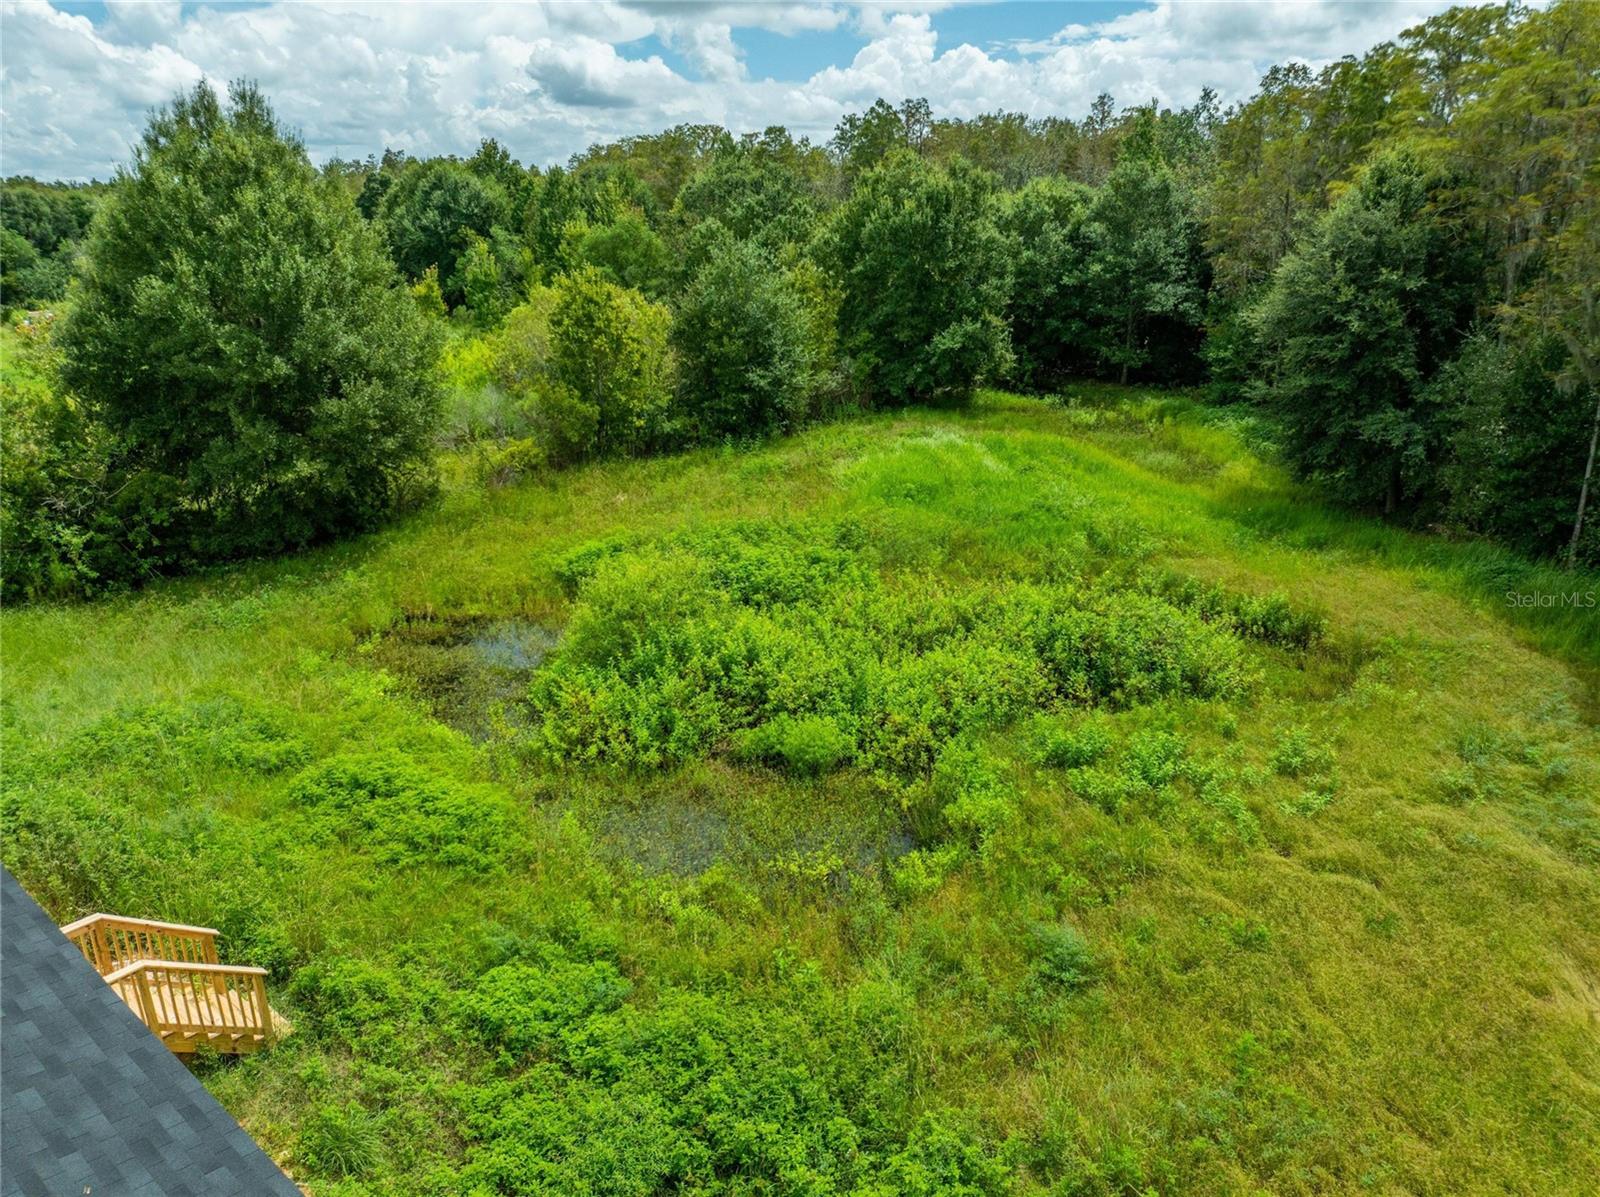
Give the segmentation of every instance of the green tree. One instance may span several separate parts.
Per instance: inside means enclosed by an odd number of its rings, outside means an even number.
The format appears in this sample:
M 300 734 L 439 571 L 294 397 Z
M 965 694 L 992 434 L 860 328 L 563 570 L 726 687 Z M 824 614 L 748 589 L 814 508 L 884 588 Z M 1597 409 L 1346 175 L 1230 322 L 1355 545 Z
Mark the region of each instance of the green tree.
M 1493 537 L 1532 555 L 1571 551 L 1571 536 L 1594 423 L 1594 406 L 1587 393 L 1562 386 L 1562 373 L 1568 359 L 1558 336 L 1549 336 L 1522 344 L 1486 329 L 1469 339 L 1459 356 L 1445 366 L 1427 388 L 1426 396 L 1449 431 L 1449 454 L 1440 472 L 1446 517 L 1453 524 Z M 1583 543 L 1584 560 L 1600 564 L 1600 542 Z
M 660 299 L 668 291 L 673 269 L 670 251 L 661 236 L 651 229 L 641 213 L 632 209 L 623 211 L 612 223 L 595 226 L 574 226 L 583 229 L 567 257 L 594 267 L 610 280 L 621 286 L 636 289 L 652 299 Z
M 355 201 L 358 210 L 364 218 L 369 220 L 376 219 L 382 210 L 384 199 L 394 182 L 394 176 L 385 170 L 375 169 L 369 172 L 364 179 Z
M 481 237 L 473 237 L 460 261 L 461 282 L 464 301 L 471 312 L 474 322 L 481 327 L 494 326 L 514 304 L 515 296 L 508 286 L 505 276 L 488 240 Z
M 775 149 L 759 142 L 746 142 L 716 155 L 705 168 L 688 181 L 679 194 L 674 216 L 680 225 L 689 229 L 707 219 L 716 219 L 737 238 L 754 239 L 773 250 L 786 242 L 805 243 L 813 232 L 817 210 L 807 184 L 790 159 L 793 146 L 780 142 Z
M 1200 304 L 1198 227 L 1190 193 L 1173 171 L 1157 157 L 1127 154 L 1119 161 L 1097 193 L 1088 214 L 1085 232 L 1088 250 L 1078 279 L 1088 311 L 1085 345 L 1100 364 L 1116 371 L 1120 381 L 1126 382 L 1131 370 L 1142 368 L 1170 341 L 1193 338 L 1198 326 Z
M 999 223 L 1011 246 L 1012 285 L 1007 313 L 1012 346 L 1016 359 L 1013 377 L 1028 386 L 1040 387 L 1076 366 L 1082 359 L 1081 347 L 1087 337 L 1086 312 L 1078 283 L 1084 276 L 1089 249 L 1086 225 L 1094 193 L 1086 186 L 1055 177 L 1041 177 L 1003 199 Z
M 849 199 L 834 212 L 822 252 L 837 274 L 843 291 L 839 314 L 841 349 L 853 358 L 855 375 L 871 396 L 902 403 L 944 396 L 966 398 L 977 384 L 1003 370 L 1011 358 L 1003 315 L 1008 287 L 1006 243 L 996 224 L 996 186 L 993 176 L 959 160 L 947 168 L 932 165 L 909 151 L 899 150 L 861 177 Z
M 1470 231 L 1445 204 L 1451 184 L 1408 151 L 1393 151 L 1379 157 L 1298 248 L 1281 262 L 1256 316 L 1263 347 L 1273 371 L 1267 394 L 1285 429 L 1287 456 L 1301 474 L 1324 482 L 1342 500 L 1395 513 L 1404 503 L 1430 495 L 1445 429 L 1436 409 L 1419 398 L 1425 381 L 1452 356 L 1473 317 L 1482 290 L 1483 256 Z
M 905 99 L 897 109 L 880 96 L 864 113 L 846 115 L 837 125 L 831 147 L 848 174 L 855 175 L 878 164 L 896 150 L 905 149 L 920 151 L 926 144 L 933 131 L 931 107 L 925 98 Z
M 252 86 L 236 84 L 225 107 L 204 83 L 153 116 L 129 169 L 121 170 L 84 246 L 81 285 L 60 334 L 63 380 L 118 443 L 125 493 L 166 496 L 164 560 L 207 560 L 278 550 L 371 524 L 432 476 L 431 437 L 439 406 L 427 329 L 377 239 L 336 181 L 319 179 L 300 144 L 280 129 L 265 98 Z
M 647 207 L 650 212 L 665 211 L 671 207 L 681 188 L 712 156 L 734 143 L 731 135 L 720 126 L 704 124 L 682 124 L 657 134 L 625 137 L 611 143 L 595 145 L 573 159 L 573 165 L 580 174 L 593 175 L 600 171 L 624 170 L 649 190 L 650 202 Z
M 755 434 L 796 426 L 804 416 L 812 365 L 808 358 L 808 329 L 801 295 L 765 253 L 749 242 L 740 241 L 729 244 L 706 264 L 678 304 L 673 326 L 673 343 L 678 353 L 680 390 L 686 415 L 704 436 Z
M 495 181 L 479 176 L 460 162 L 436 160 L 408 169 L 383 197 L 384 226 L 395 262 L 409 278 L 418 279 L 429 266 L 436 266 L 446 301 L 453 307 L 465 300 L 465 280 L 459 265 L 476 238 L 489 238 L 495 226 L 504 222 L 509 212 L 507 196 Z
M 614 224 L 631 209 L 641 211 L 654 202 L 650 192 L 626 168 L 603 166 L 577 173 L 554 167 L 531 184 L 523 215 L 524 235 L 535 263 L 546 281 L 580 264 L 572 255 L 589 229 Z
M 566 392 L 562 399 L 575 406 L 574 417 L 591 413 L 593 432 L 587 449 L 600 454 L 645 450 L 665 442 L 670 436 L 672 373 L 669 347 L 670 311 L 637 293 L 610 282 L 588 266 L 559 280 L 550 319 L 550 370 L 553 380 Z

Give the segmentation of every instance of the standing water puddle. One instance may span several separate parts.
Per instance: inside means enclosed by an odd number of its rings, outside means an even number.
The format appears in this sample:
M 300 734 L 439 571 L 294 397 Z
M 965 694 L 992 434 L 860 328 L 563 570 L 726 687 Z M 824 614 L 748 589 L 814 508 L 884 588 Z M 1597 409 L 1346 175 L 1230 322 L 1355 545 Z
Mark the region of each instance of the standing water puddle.
M 372 663 L 405 680 L 428 703 L 435 717 L 480 742 L 493 738 L 499 731 L 525 724 L 523 701 L 531 673 L 540 665 L 559 639 L 555 631 L 525 619 L 459 620 L 413 617 L 395 626 L 380 639 L 370 655 Z

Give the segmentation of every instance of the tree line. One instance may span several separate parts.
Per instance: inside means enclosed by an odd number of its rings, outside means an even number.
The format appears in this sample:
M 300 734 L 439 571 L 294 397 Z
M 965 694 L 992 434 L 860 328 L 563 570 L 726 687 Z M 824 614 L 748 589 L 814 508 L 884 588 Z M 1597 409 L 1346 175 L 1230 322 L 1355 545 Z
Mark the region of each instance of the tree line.
M 1369 51 L 1315 71 L 1274 66 L 1251 99 L 1223 110 L 1209 90 L 1187 108 L 1125 107 L 1102 95 L 1081 121 L 998 113 L 969 120 L 938 119 L 925 99 L 849 114 L 822 146 L 777 127 L 744 136 L 697 124 L 592 147 L 563 167 L 525 168 L 493 139 L 468 158 L 415 159 L 400 151 L 316 168 L 255 87 L 238 84 L 225 102 L 203 84 L 154 116 L 129 165 L 107 186 L 73 188 L 9 179 L 0 191 L 3 302 L 21 310 L 34 370 L 8 374 L 3 546 L 7 596 L 83 593 L 150 575 L 310 544 L 371 524 L 430 492 L 439 435 L 470 444 L 495 478 L 611 455 L 787 431 L 845 408 L 961 402 L 986 383 L 1048 393 L 1074 377 L 1206 388 L 1214 401 L 1255 405 L 1278 430 L 1286 462 L 1338 499 L 1413 524 L 1451 527 L 1573 562 L 1600 563 L 1600 536 L 1587 516 L 1600 414 L 1600 165 L 1600 8 L 1564 0 L 1540 11 L 1509 4 L 1450 10 Z

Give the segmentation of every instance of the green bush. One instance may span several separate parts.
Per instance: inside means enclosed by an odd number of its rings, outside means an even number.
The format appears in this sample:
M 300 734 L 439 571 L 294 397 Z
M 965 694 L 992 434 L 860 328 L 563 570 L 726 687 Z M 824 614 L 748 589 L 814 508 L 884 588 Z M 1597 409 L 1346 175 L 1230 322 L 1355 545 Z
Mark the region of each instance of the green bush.
M 1086 988 L 1098 980 L 1099 968 L 1087 940 L 1076 928 L 1063 924 L 1036 924 L 1029 929 L 1027 940 L 1032 973 L 1048 989 L 1070 993 Z
M 1309 729 L 1302 727 L 1292 727 L 1282 733 L 1270 761 L 1273 770 L 1281 776 L 1296 778 L 1330 771 L 1334 764 L 1334 755 L 1331 745 L 1315 739 Z
M 553 958 L 534 963 L 511 963 L 499 966 L 479 977 L 457 1004 L 458 1016 L 474 1035 L 515 1054 L 548 1053 L 593 1015 L 612 1011 L 630 996 L 631 984 L 608 962 L 580 963 Z
M 355 1102 L 336 1105 L 323 1105 L 312 1111 L 301 1126 L 299 1155 L 306 1165 L 319 1172 L 336 1177 L 361 1177 L 375 1170 L 381 1162 L 382 1140 L 377 1119 Z
M 142 580 L 153 570 L 150 524 L 143 507 L 144 490 L 118 491 L 112 471 L 117 440 L 55 385 L 56 357 L 50 323 L 38 323 L 22 331 L 0 330 L 0 461 L 0 601 L 11 602 L 95 594 L 118 585 Z
M 992 835 L 1009 825 L 1019 815 L 1015 792 L 1001 775 L 997 764 L 978 744 L 959 739 L 946 744 L 940 751 L 934 767 L 931 781 L 933 796 L 950 831 L 973 846 L 981 847 Z
M 499 791 L 484 786 L 469 786 L 423 769 L 399 752 L 346 753 L 318 763 L 296 778 L 289 794 L 294 802 L 312 812 L 330 833 L 355 850 L 369 852 L 386 865 L 435 864 L 479 873 L 501 869 L 514 849 L 506 800 Z
M 1293 649 L 1305 650 L 1322 640 L 1326 631 L 1326 618 L 1318 611 L 1298 608 L 1283 594 L 1254 595 L 1231 592 L 1219 585 L 1202 583 L 1196 579 L 1173 573 L 1161 573 L 1147 578 L 1145 584 L 1150 592 L 1210 623 L 1219 624 L 1246 638 Z
M 1111 747 L 1111 738 L 1105 726 L 1099 722 L 1088 721 L 1069 726 L 1058 719 L 1042 718 L 1036 724 L 1033 741 L 1034 756 L 1039 763 L 1055 768 L 1076 769 L 1095 764 L 1105 756 Z
M 560 568 L 577 597 L 562 647 L 534 679 L 530 699 L 539 719 L 534 745 L 552 759 L 653 767 L 727 749 L 805 769 L 848 760 L 892 782 L 927 780 L 946 744 L 1061 704 L 1131 706 L 1172 696 L 1229 697 L 1243 694 L 1255 678 L 1238 638 L 1151 595 L 1014 584 L 953 594 L 888 586 L 846 528 L 764 529 L 758 526 L 709 531 L 632 549 L 616 543 L 584 547 Z
M 884 1169 L 895 1179 L 915 1160 L 938 1176 L 989 1175 L 980 1158 L 968 1158 L 972 1140 L 897 1127 L 892 1118 L 897 1064 L 875 1056 L 854 1019 L 822 1011 L 798 1013 L 778 995 L 764 1002 L 671 990 L 649 1007 L 629 1002 L 595 1010 L 567 1025 L 561 1057 L 499 1081 L 467 1087 L 460 1092 L 468 1141 L 467 1160 L 449 1182 L 448 1191 L 524 1192 L 533 1190 L 635 1194 L 722 1189 L 732 1176 L 751 1191 L 852 1192 Z M 847 1041 L 857 1049 L 843 1054 L 835 1049 Z
M 921 848 L 910 851 L 894 862 L 890 871 L 890 879 L 896 893 L 903 899 L 914 899 L 927 896 L 938 890 L 948 876 L 960 863 L 964 849 L 961 844 L 945 844 L 935 848 Z
M 799 777 L 817 777 L 848 763 L 854 753 L 855 737 L 841 728 L 835 718 L 824 716 L 798 717 L 781 715 L 743 733 L 740 743 L 740 754 L 749 759 L 779 764 L 791 775 Z
M 355 959 L 336 959 L 326 962 L 314 962 L 296 971 L 288 989 L 304 1030 L 336 1044 L 364 1044 L 386 1035 L 393 1037 L 397 1028 L 424 1016 L 414 970 L 394 969 Z

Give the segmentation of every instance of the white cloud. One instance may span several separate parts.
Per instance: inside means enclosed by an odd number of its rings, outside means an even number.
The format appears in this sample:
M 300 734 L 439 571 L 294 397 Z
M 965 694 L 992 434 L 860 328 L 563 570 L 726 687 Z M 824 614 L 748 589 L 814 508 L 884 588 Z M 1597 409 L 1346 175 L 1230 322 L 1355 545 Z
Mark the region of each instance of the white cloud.
M 1372 3 L 1190 4 L 1160 0 L 1093 26 L 1069 21 L 1075 9 L 1062 4 L 1060 32 L 1001 52 L 941 41 L 938 14 L 948 3 L 833 4 L 610 0 L 587 4 L 388 4 L 281 3 L 246 9 L 113 0 L 101 23 L 56 10 L 45 0 L 1 0 L 0 171 L 62 177 L 104 176 L 127 157 L 150 109 L 199 79 L 253 78 L 269 94 L 285 123 L 301 130 L 314 157 L 362 155 L 391 146 L 422 154 L 472 151 L 481 136 L 497 136 L 524 162 L 559 161 L 594 141 L 701 120 L 745 130 L 777 124 L 823 139 L 845 111 L 858 110 L 877 97 L 927 96 L 938 115 L 969 116 L 998 109 L 1079 116 L 1102 89 L 1124 102 L 1188 103 L 1207 84 L 1228 100 L 1248 96 L 1265 66 L 1292 59 L 1316 63 L 1363 50 L 1448 5 L 1446 0 L 1376 0 Z M 738 38 L 748 28 L 792 36 L 849 29 L 865 42 L 852 57 L 798 82 L 752 78 Z M 688 65 L 688 76 L 634 44 L 650 36 Z

